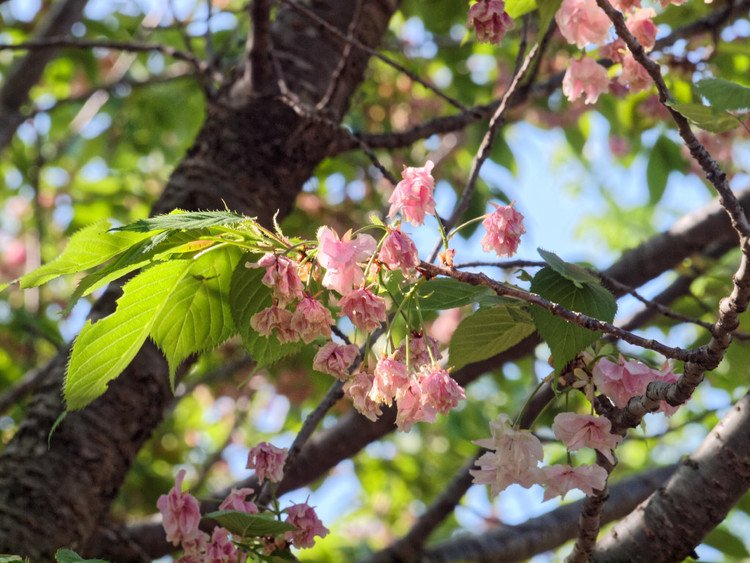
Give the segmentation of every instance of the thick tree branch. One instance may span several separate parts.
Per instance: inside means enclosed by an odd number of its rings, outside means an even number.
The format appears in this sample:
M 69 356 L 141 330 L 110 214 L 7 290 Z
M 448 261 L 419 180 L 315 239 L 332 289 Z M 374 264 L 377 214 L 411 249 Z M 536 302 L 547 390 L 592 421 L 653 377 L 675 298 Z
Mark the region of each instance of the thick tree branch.
M 252 35 L 248 57 L 248 68 L 250 75 L 250 82 L 253 94 L 258 95 L 264 95 L 274 91 L 275 87 L 273 80 L 273 67 L 271 61 L 270 52 L 272 48 L 270 30 L 270 12 L 271 0 L 253 0 L 251 5 Z

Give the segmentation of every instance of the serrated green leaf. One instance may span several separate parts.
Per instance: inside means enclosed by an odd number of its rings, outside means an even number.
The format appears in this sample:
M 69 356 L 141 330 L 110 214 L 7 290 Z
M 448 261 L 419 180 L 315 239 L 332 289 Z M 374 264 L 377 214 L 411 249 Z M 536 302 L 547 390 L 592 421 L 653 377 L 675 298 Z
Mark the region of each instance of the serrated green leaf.
M 133 223 L 120 227 L 114 230 L 121 231 L 150 232 L 164 230 L 188 230 L 234 224 L 248 220 L 245 216 L 230 212 L 222 211 L 188 212 L 177 211 L 171 213 L 137 221 Z
M 109 381 L 117 377 L 135 356 L 148 335 L 153 325 L 164 309 L 170 296 L 190 269 L 192 260 L 175 260 L 154 266 L 144 271 L 125 284 L 115 312 L 93 324 L 88 320 L 74 343 L 65 378 L 64 393 L 67 409 L 71 411 L 81 409 L 105 392 Z
M 259 367 L 267 366 L 287 355 L 292 354 L 300 350 L 304 344 L 298 342 L 281 344 L 275 336 L 265 337 L 261 336 L 250 327 L 250 318 L 256 313 L 272 304 L 271 292 L 269 288 L 262 284 L 261 280 L 265 272 L 263 268 L 245 268 L 245 262 L 255 262 L 255 257 L 251 254 L 245 254 L 240 260 L 233 274 L 230 285 L 229 302 L 233 318 L 238 331 L 249 354 Z
M 692 123 L 700 128 L 710 132 L 719 133 L 729 131 L 739 126 L 739 121 L 725 111 L 716 111 L 710 107 L 699 104 L 691 103 L 679 103 L 671 101 L 666 105 L 668 105 L 687 119 Z
M 214 520 L 231 533 L 244 537 L 255 537 L 275 535 L 290 531 L 296 530 L 296 527 L 288 523 L 279 521 L 267 516 L 237 511 L 220 510 L 205 515 L 204 518 Z
M 516 19 L 536 9 L 536 0 L 506 0 L 505 7 L 507 13 L 511 18 Z
M 544 267 L 536 274 L 531 284 L 531 291 L 540 295 L 571 310 L 585 314 L 607 322 L 612 322 L 617 308 L 613 295 L 600 285 L 588 284 L 577 285 L 550 267 Z M 539 307 L 533 306 L 530 312 L 539 334 L 549 346 L 553 356 L 555 368 L 559 371 L 582 350 L 599 338 L 599 333 L 585 329 L 564 320 Z
M 70 239 L 65 249 L 56 259 L 25 275 L 19 279 L 22 288 L 34 287 L 47 282 L 61 275 L 84 271 L 103 263 L 143 240 L 147 236 L 137 233 L 110 232 L 108 221 L 104 220 L 93 224 L 75 233 Z
M 152 327 L 150 336 L 163 352 L 168 361 L 170 376 L 170 381 L 173 385 L 176 370 L 180 363 L 192 354 L 200 352 L 216 347 L 236 332 L 229 304 L 229 290 L 233 272 L 241 257 L 241 251 L 235 247 L 223 247 L 207 253 L 192 261 L 187 274 L 167 298 L 162 310 Z
M 538 252 L 543 259 L 552 269 L 565 278 L 573 282 L 578 287 L 582 284 L 587 284 L 600 285 L 600 280 L 593 273 L 578 265 L 564 261 L 554 253 L 538 247 Z
M 710 78 L 699 81 L 696 85 L 696 89 L 699 94 L 707 99 L 712 108 L 719 110 L 739 111 L 744 110 L 750 110 L 750 88 L 741 85 L 727 80 L 715 78 Z
M 84 559 L 74 551 L 69 549 L 58 549 L 55 554 L 55 558 L 58 563 L 109 563 L 108 561 L 100 559 Z
M 464 306 L 476 302 L 480 296 L 486 296 L 493 292 L 488 288 L 480 286 L 475 286 L 450 278 L 435 278 L 421 284 L 417 292 L 420 307 L 423 311 L 442 310 Z
M 724 554 L 740 560 L 746 560 L 750 557 L 750 553 L 741 538 L 732 533 L 726 528 L 722 526 L 714 529 L 704 538 L 703 543 L 715 548 Z
M 480 361 L 489 358 L 506 350 L 534 332 L 534 326 L 531 318 L 527 312 L 518 306 L 500 305 L 501 306 L 480 309 L 472 315 L 463 320 L 456 330 L 451 340 L 449 352 L 450 363 L 456 369 L 468 364 Z

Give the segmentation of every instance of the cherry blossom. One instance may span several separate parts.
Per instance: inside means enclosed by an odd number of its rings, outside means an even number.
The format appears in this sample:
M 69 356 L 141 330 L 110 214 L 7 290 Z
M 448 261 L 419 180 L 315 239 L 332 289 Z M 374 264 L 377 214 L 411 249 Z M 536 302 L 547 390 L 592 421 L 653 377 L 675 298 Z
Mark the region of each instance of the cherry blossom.
M 658 31 L 657 26 L 653 23 L 653 19 L 656 15 L 655 11 L 650 8 L 638 8 L 626 18 L 626 25 L 629 30 L 643 47 L 647 51 L 652 50 L 655 44 L 656 36 Z
M 436 415 L 436 409 L 425 408 L 422 389 L 419 380 L 419 376 L 415 374 L 409 380 L 408 385 L 399 389 L 396 399 L 397 403 L 397 411 L 396 424 L 399 429 L 403 431 L 408 432 L 415 423 L 423 421 L 430 422 L 434 422 Z
M 386 319 L 386 305 L 385 300 L 375 295 L 369 289 L 361 288 L 352 291 L 340 299 L 339 304 L 341 308 L 340 316 L 343 315 L 347 316 L 358 329 L 367 333 L 377 329 Z
M 614 63 L 621 63 L 625 54 L 628 52 L 627 47 L 623 40 L 618 37 L 616 40 L 603 46 L 599 50 L 599 56 L 609 59 Z
M 414 370 L 418 370 L 422 365 L 431 363 L 434 361 L 439 361 L 442 357 L 439 347 L 438 341 L 434 338 L 421 334 L 411 334 L 408 339 L 409 359 L 409 367 Z M 401 344 L 394 354 L 394 358 L 402 362 L 406 362 L 406 355 L 407 343 L 405 339 Z
M 559 414 L 555 417 L 552 427 L 556 437 L 565 444 L 569 451 L 577 451 L 584 447 L 590 447 L 600 452 L 610 463 L 614 463 L 612 451 L 623 438 L 611 433 L 611 423 L 607 418 L 565 412 Z
M 629 87 L 631 92 L 638 92 L 646 89 L 650 87 L 652 83 L 652 79 L 644 67 L 632 57 L 634 56 L 628 54 L 623 58 L 622 67 L 622 72 L 619 78 L 620 83 Z
M 330 311 L 318 301 L 311 297 L 305 296 L 298 304 L 290 323 L 291 327 L 301 338 L 305 343 L 309 343 L 319 337 L 330 337 L 333 320 Z
M 496 44 L 500 42 L 504 36 L 514 25 L 513 19 L 505 12 L 505 3 L 501 0 L 479 0 L 469 8 L 468 14 L 467 27 L 476 31 L 477 39 L 481 42 L 485 42 Z
M 385 238 L 377 259 L 391 270 L 401 269 L 405 276 L 409 275 L 420 262 L 416 246 L 411 238 L 399 229 L 389 229 L 389 232 Z
M 382 358 L 377 362 L 374 372 L 374 378 L 372 387 L 368 394 L 369 399 L 377 403 L 384 403 L 390 406 L 398 390 L 408 384 L 409 378 L 406 365 L 402 362 L 391 358 Z
M 369 398 L 369 394 L 372 389 L 374 381 L 374 375 L 365 370 L 361 370 L 356 373 L 344 384 L 343 389 L 344 393 L 351 398 L 355 409 L 361 414 L 372 421 L 376 421 L 382 412 L 379 404 Z
M 313 369 L 320 372 L 329 374 L 341 380 L 345 380 L 349 374 L 349 370 L 353 363 L 359 354 L 359 349 L 354 345 L 341 345 L 333 342 L 329 342 L 320 348 L 313 360 Z
M 565 496 L 571 489 L 578 489 L 584 492 L 587 496 L 591 496 L 595 490 L 604 490 L 608 475 L 606 470 L 597 465 L 585 465 L 574 468 L 569 465 L 553 465 L 542 468 L 546 490 L 543 498 L 544 502 L 560 495 Z
M 434 166 L 433 162 L 428 160 L 423 167 L 405 167 L 402 173 L 402 180 L 397 185 L 389 200 L 391 205 L 388 216 L 392 218 L 400 211 L 404 220 L 415 225 L 423 225 L 425 214 L 435 214 L 435 203 L 433 198 L 434 182 L 431 172 Z
M 232 510 L 254 514 L 260 511 L 254 502 L 246 500 L 246 497 L 254 492 L 254 489 L 250 488 L 232 488 L 230 493 L 219 506 L 219 510 Z
M 239 553 L 229 538 L 229 534 L 226 529 L 216 526 L 213 531 L 210 542 L 206 547 L 204 563 L 236 563 Z
M 286 522 L 295 526 L 298 530 L 286 532 L 284 537 L 289 541 L 297 548 L 312 548 L 315 542 L 314 537 L 317 536 L 321 538 L 325 537 L 330 532 L 322 523 L 315 512 L 314 508 L 305 503 L 298 503 L 286 509 L 287 516 Z
M 601 93 L 606 93 L 609 89 L 609 79 L 605 68 L 589 57 L 585 57 L 580 60 L 573 60 L 567 70 L 564 76 L 562 90 L 570 102 L 575 101 L 585 93 L 585 104 L 592 104 L 596 102 Z
M 287 448 L 278 448 L 267 442 L 262 442 L 250 449 L 246 467 L 249 469 L 254 469 L 259 481 L 262 482 L 266 479 L 272 482 L 279 482 L 283 477 L 283 471 L 288 453 Z
M 609 30 L 611 23 L 605 12 L 598 7 L 595 0 L 564 0 L 556 14 L 555 18 L 561 33 L 569 43 L 574 44 L 581 48 L 590 43 L 597 44 L 603 44 L 609 36 Z
M 611 3 L 615 8 L 624 13 L 628 12 L 634 8 L 639 8 L 641 5 L 641 0 L 613 0 Z
M 292 342 L 300 339 L 297 332 L 293 330 L 291 324 L 293 316 L 291 312 L 276 305 L 264 309 L 253 315 L 250 320 L 250 326 L 262 336 L 270 337 L 275 329 L 276 335 L 280 342 Z
M 458 405 L 459 400 L 465 399 L 465 393 L 463 389 L 450 375 L 448 371 L 435 364 L 422 367 L 420 384 L 422 391 L 422 401 L 425 407 L 436 411 L 442 414 L 446 414 Z
M 487 232 L 481 241 L 482 248 L 487 252 L 493 251 L 499 256 L 512 256 L 516 251 L 519 244 L 521 235 L 525 233 L 525 229 L 522 223 L 524 216 L 513 208 L 513 204 L 505 206 L 492 203 L 496 209 L 483 220 L 482 224 Z
M 296 299 L 302 298 L 304 287 L 297 271 L 295 262 L 284 256 L 267 253 L 256 263 L 247 263 L 246 266 L 251 268 L 266 267 L 266 271 L 261 281 L 265 285 L 272 288 L 274 296 L 282 307 L 292 302 Z
M 361 234 L 353 238 L 351 231 L 347 231 L 341 239 L 335 231 L 328 227 L 321 227 L 318 231 L 317 236 L 319 243 L 317 257 L 318 263 L 327 270 L 322 282 L 324 287 L 335 290 L 342 295 L 346 294 L 355 286 L 360 284 L 364 278 L 364 273 L 358 263 L 366 262 L 375 251 L 377 244 L 372 236 L 365 234 Z
M 210 538 L 205 532 L 200 532 L 196 537 L 183 541 L 181 545 L 183 549 L 183 554 L 180 558 L 176 560 L 176 563 L 206 563 L 206 552 Z
M 182 491 L 182 483 L 187 472 L 183 469 L 178 472 L 174 485 L 167 495 L 161 495 L 157 501 L 157 507 L 163 516 L 163 526 L 166 532 L 166 539 L 174 545 L 178 545 L 198 538 L 201 533 L 198 528 L 201 518 L 199 502 L 190 494 Z

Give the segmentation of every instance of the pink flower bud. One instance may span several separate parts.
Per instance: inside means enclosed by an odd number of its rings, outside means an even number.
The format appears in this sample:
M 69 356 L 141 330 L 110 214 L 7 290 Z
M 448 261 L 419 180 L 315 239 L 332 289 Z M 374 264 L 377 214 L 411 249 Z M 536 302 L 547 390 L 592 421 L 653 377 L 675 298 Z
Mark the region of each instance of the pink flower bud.
M 198 528 L 201 517 L 199 503 L 191 494 L 182 492 L 182 483 L 186 473 L 184 469 L 178 472 L 174 486 L 167 495 L 161 495 L 157 501 L 157 507 L 163 516 L 163 526 L 166 532 L 166 539 L 174 545 L 178 545 L 182 543 L 197 539 L 201 533 Z

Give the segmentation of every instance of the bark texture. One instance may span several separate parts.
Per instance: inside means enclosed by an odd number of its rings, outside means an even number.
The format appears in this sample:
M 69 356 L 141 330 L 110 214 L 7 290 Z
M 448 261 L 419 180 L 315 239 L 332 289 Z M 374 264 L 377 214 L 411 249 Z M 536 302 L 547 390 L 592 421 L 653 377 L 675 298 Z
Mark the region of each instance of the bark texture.
M 61 355 L 47 366 L 42 389 L 30 401 L 25 420 L 0 458 L 0 553 L 18 553 L 36 561 L 50 561 L 56 548 L 65 547 L 86 551 L 87 543 L 106 515 L 136 453 L 162 418 L 164 408 L 171 399 L 165 361 L 152 345 L 146 345 L 122 375 L 111 384 L 107 393 L 84 410 L 69 415 L 56 432 L 48 449 L 46 440 L 52 424 L 63 409 L 60 392 L 67 355 Z M 288 213 L 302 185 L 323 158 L 336 132 L 334 127 L 301 115 L 276 96 L 252 97 L 239 81 L 248 73 L 238 73 L 237 83 L 227 83 L 218 97 L 208 102 L 207 118 L 192 148 L 175 170 L 153 212 L 161 213 L 176 207 L 192 210 L 232 208 L 268 222 L 275 212 Z M 351 51 L 342 65 L 342 44 L 295 12 L 281 9 L 270 33 L 288 91 L 302 104 L 314 104 L 327 94 L 329 115 L 343 115 L 349 99 L 361 80 L 368 58 L 360 51 Z M 355 17 L 354 33 L 359 41 L 373 47 L 378 43 L 399 0 L 363 0 L 360 4 L 346 0 L 319 0 L 306 2 L 317 14 L 345 33 Z M 112 291 L 96 305 L 98 315 L 112 310 L 116 295 Z M 143 553 L 128 560 L 148 560 Z

